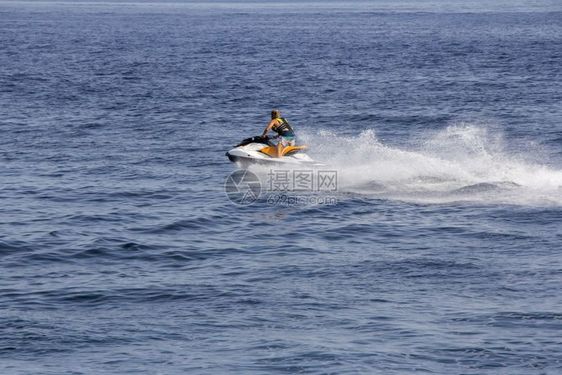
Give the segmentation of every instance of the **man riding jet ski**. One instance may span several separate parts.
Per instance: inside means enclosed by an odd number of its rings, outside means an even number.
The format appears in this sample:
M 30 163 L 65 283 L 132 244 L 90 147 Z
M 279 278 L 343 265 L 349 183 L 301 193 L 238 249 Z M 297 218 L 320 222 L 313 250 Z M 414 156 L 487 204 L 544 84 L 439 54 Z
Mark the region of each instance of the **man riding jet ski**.
M 280 111 L 274 109 L 271 113 L 271 120 L 266 127 L 261 137 L 265 137 L 270 130 L 277 132 L 280 139 L 277 144 L 277 157 L 281 157 L 283 154 L 283 149 L 288 146 L 295 146 L 295 134 L 293 129 L 286 119 L 281 117 Z
M 290 125 L 280 114 L 278 110 L 271 111 L 271 120 L 266 127 L 262 135 L 246 139 L 226 153 L 230 161 L 238 163 L 244 166 L 255 163 L 264 164 L 296 164 L 317 165 L 308 155 L 301 152 L 308 147 L 304 145 L 300 146 L 295 146 L 295 135 L 294 131 Z M 266 135 L 271 129 L 279 134 L 272 138 Z M 275 138 L 279 138 L 277 145 L 270 140 Z

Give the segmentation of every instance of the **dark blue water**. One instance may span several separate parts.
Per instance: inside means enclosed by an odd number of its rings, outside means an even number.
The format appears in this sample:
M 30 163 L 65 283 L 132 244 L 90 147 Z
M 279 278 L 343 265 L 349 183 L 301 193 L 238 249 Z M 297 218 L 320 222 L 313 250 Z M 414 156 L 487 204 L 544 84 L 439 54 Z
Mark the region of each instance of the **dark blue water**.
M 410 374 L 558 374 L 562 372 L 562 8 L 557 1 L 389 2 L 301 3 L 96 3 L 0 2 L 0 374 Z M 308 203 L 271 204 L 264 195 L 250 206 L 235 205 L 226 197 L 222 184 L 235 167 L 223 155 L 235 142 L 262 131 L 274 106 L 295 126 L 300 141 L 310 144 L 310 155 L 338 174 L 337 192 L 307 192 L 306 198 L 334 197 L 336 204 Z M 263 168 L 251 170 L 264 179 Z

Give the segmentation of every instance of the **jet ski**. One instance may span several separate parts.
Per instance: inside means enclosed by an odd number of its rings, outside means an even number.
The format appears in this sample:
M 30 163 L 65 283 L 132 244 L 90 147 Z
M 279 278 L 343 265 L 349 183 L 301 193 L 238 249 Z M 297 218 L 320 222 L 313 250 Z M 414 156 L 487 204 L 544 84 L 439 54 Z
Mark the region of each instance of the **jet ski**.
M 285 165 L 296 165 L 319 166 L 322 164 L 317 163 L 303 151 L 307 149 L 307 145 L 295 146 L 284 146 L 281 157 L 277 157 L 277 146 L 272 142 L 270 137 L 266 136 L 256 136 L 245 139 L 226 153 L 230 161 L 244 167 L 254 164 Z

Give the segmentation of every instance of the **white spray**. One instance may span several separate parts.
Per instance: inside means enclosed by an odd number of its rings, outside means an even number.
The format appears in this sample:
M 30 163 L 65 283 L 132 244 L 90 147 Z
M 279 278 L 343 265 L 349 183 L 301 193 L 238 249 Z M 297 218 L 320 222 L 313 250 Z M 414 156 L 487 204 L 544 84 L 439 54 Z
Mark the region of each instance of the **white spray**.
M 506 151 L 501 133 L 489 131 L 486 127 L 462 124 L 446 128 L 426 137 L 414 145 L 399 148 L 385 145 L 376 136 L 374 131 L 368 130 L 355 137 L 338 136 L 329 132 L 321 132 L 312 136 L 305 132 L 300 138 L 311 146 L 310 155 L 338 171 L 338 189 L 342 192 L 352 192 L 390 199 L 408 200 L 429 203 L 445 203 L 455 201 L 476 201 L 486 203 L 499 203 L 533 205 L 562 205 L 562 169 L 531 161 L 529 156 Z

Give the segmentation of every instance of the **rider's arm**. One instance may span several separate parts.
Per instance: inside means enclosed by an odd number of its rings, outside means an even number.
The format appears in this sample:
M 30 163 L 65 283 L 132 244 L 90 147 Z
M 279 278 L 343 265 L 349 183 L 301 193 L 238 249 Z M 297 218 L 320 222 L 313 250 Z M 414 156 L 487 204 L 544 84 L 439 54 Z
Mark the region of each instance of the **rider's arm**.
M 275 124 L 276 123 L 276 119 L 274 119 L 270 121 L 266 127 L 262 135 L 262 137 L 265 137 L 266 135 L 272 128 Z

